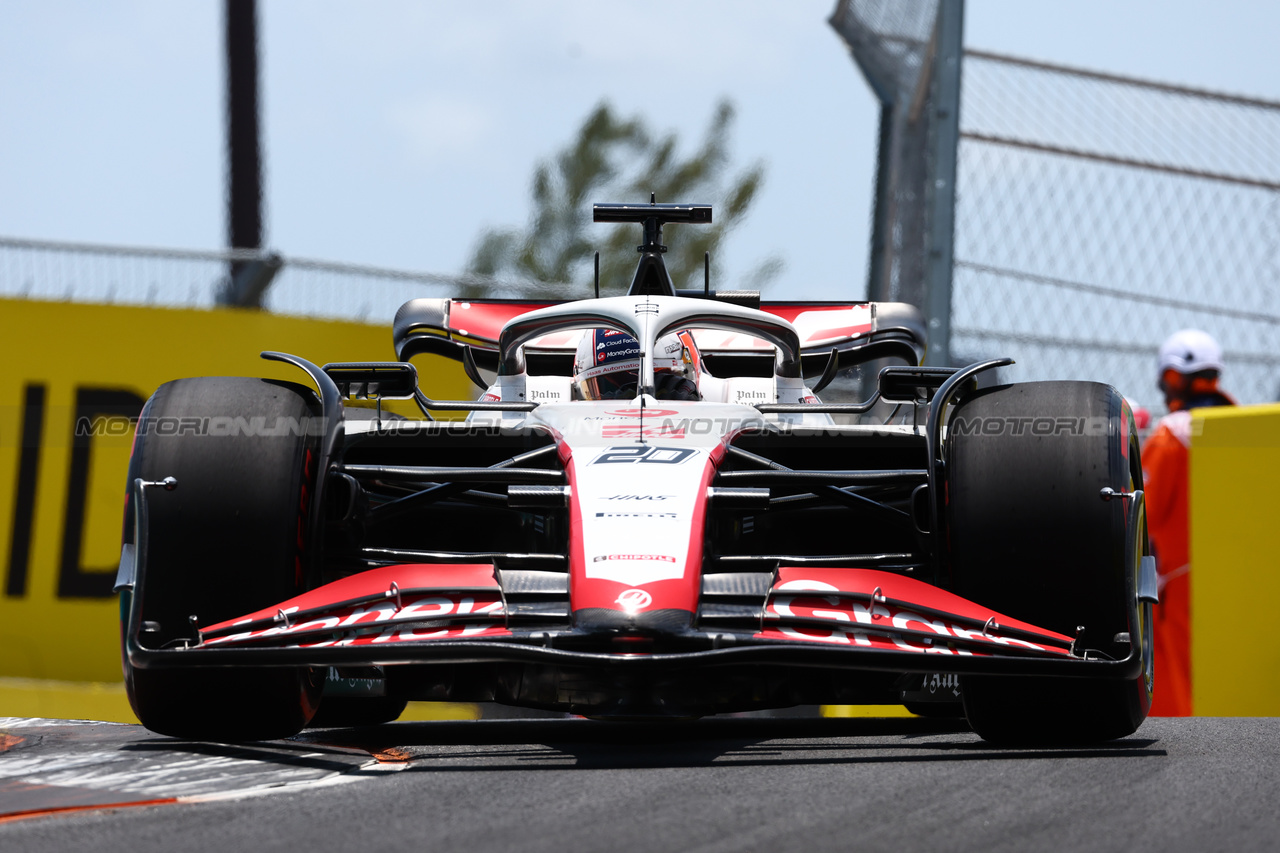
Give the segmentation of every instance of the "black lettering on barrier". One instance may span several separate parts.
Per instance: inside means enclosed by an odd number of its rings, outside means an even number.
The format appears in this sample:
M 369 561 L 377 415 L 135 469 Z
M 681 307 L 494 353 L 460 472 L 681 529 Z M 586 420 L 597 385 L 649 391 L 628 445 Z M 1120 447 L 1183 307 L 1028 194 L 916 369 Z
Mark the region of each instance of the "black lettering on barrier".
M 58 598 L 95 598 L 111 596 L 115 575 L 108 570 L 86 570 L 80 563 L 90 467 L 93 430 L 80 430 L 75 427 L 85 419 L 90 422 L 100 417 L 137 419 L 145 402 L 144 398 L 129 390 L 86 387 L 77 387 L 73 424 L 71 456 L 69 470 L 58 588 Z
M 45 406 L 45 385 L 32 383 L 25 386 L 19 463 L 10 541 L 10 549 L 5 588 L 6 597 L 20 597 L 25 596 L 32 537 Z

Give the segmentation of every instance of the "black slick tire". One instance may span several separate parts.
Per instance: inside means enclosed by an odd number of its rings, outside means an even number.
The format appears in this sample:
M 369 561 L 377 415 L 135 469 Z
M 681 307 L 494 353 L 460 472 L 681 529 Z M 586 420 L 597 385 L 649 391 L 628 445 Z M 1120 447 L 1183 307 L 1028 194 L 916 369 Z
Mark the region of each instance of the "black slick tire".
M 1042 382 L 1003 386 L 979 392 L 956 408 L 947 440 L 947 527 L 953 585 L 958 594 L 1009 616 L 1074 637 L 1079 645 L 1120 661 L 1130 655 L 1129 637 L 1149 639 L 1150 605 L 1138 607 L 1138 625 L 1129 622 L 1140 556 L 1147 553 L 1145 521 L 1130 524 L 1127 499 L 1102 500 L 1103 488 L 1127 492 L 1142 488 L 1137 438 L 1128 407 L 1112 386 L 1085 382 Z M 1012 744 L 1084 743 L 1124 737 L 1135 731 L 1149 712 L 1152 684 L 1149 666 L 1135 679 L 970 676 L 960 679 L 965 714 L 974 730 L 987 741 Z
M 145 406 L 127 480 L 177 478 L 175 491 L 148 490 L 149 535 L 145 587 L 133 592 L 141 596 L 143 620 L 149 625 L 142 641 L 147 648 L 173 647 L 194 636 L 189 616 L 206 626 L 281 602 L 303 591 L 308 508 L 315 475 L 315 439 L 299 427 L 319 412 L 312 393 L 302 385 L 249 378 L 219 377 L 177 380 L 161 386 Z M 131 707 L 145 727 L 157 733 L 187 739 L 236 742 L 287 737 L 302 730 L 314 714 L 323 684 L 323 672 L 302 668 L 254 667 L 181 669 L 132 667 L 126 657 L 123 667 Z M 132 495 L 126 519 L 126 541 L 132 537 Z

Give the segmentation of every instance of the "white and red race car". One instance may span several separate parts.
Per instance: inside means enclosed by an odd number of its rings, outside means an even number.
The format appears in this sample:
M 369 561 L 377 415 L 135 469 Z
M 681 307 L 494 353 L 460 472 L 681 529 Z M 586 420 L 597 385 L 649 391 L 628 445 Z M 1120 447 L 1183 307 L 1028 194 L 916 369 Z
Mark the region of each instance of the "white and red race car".
M 808 704 L 903 704 L 920 714 L 963 714 L 982 737 L 1000 741 L 1102 740 L 1132 734 L 1147 715 L 1152 687 L 1151 607 L 1157 595 L 1145 527 L 1137 438 L 1128 404 L 1109 386 L 1084 381 L 977 386 L 1005 358 L 953 369 L 921 367 L 925 328 L 916 309 L 895 303 L 760 303 L 758 293 L 675 290 L 662 260 L 662 225 L 711 221 L 706 205 L 596 205 L 596 220 L 643 224 L 640 262 L 627 295 L 547 305 L 516 301 L 417 299 L 402 306 L 394 325 L 397 362 L 314 365 L 290 355 L 263 353 L 302 368 L 313 386 L 247 378 L 197 378 L 166 383 L 148 402 L 137 427 L 120 575 L 126 683 L 134 710 L 148 729 L 186 738 L 240 740 L 287 736 L 310 724 L 372 724 L 395 718 L 408 700 L 488 701 L 608 718 L 681 717 Z M 479 401 L 432 401 L 421 392 L 410 358 L 425 351 L 456 357 L 484 393 Z M 816 396 L 841 371 L 857 364 L 873 378 L 861 402 L 824 404 Z M 424 419 L 394 418 L 351 401 L 415 398 Z M 434 420 L 433 414 L 463 411 L 466 420 Z

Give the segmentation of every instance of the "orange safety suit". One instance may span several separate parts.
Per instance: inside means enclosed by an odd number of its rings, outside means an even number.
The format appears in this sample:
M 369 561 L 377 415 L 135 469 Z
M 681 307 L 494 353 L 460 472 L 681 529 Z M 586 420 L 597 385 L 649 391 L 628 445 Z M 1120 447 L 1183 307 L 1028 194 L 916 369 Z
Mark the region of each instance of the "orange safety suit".
M 1154 716 L 1189 716 L 1193 713 L 1192 698 L 1189 526 L 1189 453 L 1191 437 L 1191 406 L 1164 416 L 1141 450 L 1148 530 L 1159 573 L 1160 602 L 1154 609 L 1154 694 L 1150 714 Z M 1201 405 L 1229 405 L 1234 402 L 1224 394 L 1216 393 L 1192 402 Z

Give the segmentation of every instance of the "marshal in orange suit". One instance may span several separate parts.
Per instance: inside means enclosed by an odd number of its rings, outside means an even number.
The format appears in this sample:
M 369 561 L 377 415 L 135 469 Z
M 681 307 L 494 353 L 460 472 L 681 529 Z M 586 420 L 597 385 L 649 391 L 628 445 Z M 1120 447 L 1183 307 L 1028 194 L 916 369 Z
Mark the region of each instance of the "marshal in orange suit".
M 1191 566 L 1189 556 L 1188 472 L 1193 408 L 1234 404 L 1234 400 L 1217 388 L 1223 366 L 1221 349 L 1211 336 L 1201 330 L 1178 331 L 1164 342 L 1159 351 L 1159 384 L 1169 410 L 1141 450 L 1149 534 L 1159 570 L 1160 602 L 1154 612 L 1155 682 L 1151 716 L 1188 716 L 1193 713 L 1190 632 Z

